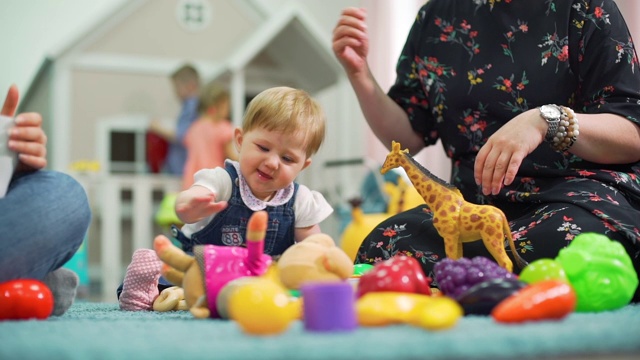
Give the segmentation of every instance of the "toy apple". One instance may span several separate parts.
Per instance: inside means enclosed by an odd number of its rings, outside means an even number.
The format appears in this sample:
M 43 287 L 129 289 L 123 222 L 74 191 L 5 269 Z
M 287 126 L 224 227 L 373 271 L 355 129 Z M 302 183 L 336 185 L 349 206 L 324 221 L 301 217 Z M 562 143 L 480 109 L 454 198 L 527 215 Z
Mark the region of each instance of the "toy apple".
M 52 314 L 54 303 L 53 296 L 49 288 L 45 284 L 40 281 L 32 279 L 19 279 L 6 282 L 0 284 L 0 320 L 9 320 L 46 319 Z
M 568 278 L 560 262 L 549 258 L 542 258 L 534 261 L 524 268 L 520 274 L 519 279 L 525 283 L 532 284 L 541 281 L 553 279 L 561 280 L 567 282 L 569 282 Z
M 430 285 L 431 283 L 431 278 L 425 276 L 423 271 L 420 265 L 416 259 L 405 255 L 397 255 L 389 259 L 375 264 L 373 269 L 362 275 L 358 283 L 357 296 L 360 297 L 369 292 L 394 291 L 392 292 L 414 293 L 431 295 Z

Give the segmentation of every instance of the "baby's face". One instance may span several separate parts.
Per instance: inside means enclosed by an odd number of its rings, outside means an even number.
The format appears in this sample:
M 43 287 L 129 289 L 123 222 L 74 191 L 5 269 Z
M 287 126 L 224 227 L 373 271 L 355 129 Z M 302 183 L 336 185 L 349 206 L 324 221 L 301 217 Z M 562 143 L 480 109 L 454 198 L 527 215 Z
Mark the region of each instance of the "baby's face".
M 235 134 L 239 149 L 239 160 L 241 173 L 245 178 L 254 196 L 263 200 L 268 200 L 279 190 L 291 184 L 301 171 L 309 165 L 311 161 L 307 156 L 303 137 L 299 134 L 287 134 L 280 132 L 261 129 L 254 129 L 244 134 L 238 128 Z

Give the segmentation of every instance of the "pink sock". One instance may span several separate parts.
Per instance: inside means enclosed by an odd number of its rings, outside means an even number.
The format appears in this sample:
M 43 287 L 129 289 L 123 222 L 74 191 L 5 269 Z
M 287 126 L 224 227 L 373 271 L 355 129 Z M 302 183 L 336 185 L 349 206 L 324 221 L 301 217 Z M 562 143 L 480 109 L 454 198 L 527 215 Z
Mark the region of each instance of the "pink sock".
M 153 310 L 153 302 L 159 294 L 158 285 L 158 281 L 161 275 L 162 262 L 158 257 L 154 250 L 148 249 L 138 249 L 133 253 L 132 260 L 127 268 L 123 284 L 123 289 L 119 299 L 120 310 L 130 311 Z

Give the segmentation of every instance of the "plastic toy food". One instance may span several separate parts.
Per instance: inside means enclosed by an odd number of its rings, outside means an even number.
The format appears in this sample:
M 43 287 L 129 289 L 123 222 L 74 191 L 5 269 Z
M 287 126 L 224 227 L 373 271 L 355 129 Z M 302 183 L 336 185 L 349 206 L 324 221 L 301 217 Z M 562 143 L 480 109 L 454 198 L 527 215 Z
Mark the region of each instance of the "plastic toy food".
M 416 307 L 410 314 L 410 324 L 431 330 L 442 330 L 450 328 L 454 326 L 463 314 L 463 309 L 456 301 L 446 296 L 441 296 L 437 297 L 432 297 L 430 302 L 426 303 L 425 306 Z
M 299 299 L 292 299 L 285 288 L 270 279 L 259 277 L 255 277 L 248 280 L 238 278 L 239 285 L 230 292 L 227 303 L 230 319 L 236 321 L 244 332 L 254 335 L 271 335 L 278 334 L 286 330 L 291 322 L 301 317 L 301 305 Z
M 406 323 L 432 330 L 445 329 L 454 326 L 463 313 L 462 309 L 458 303 L 452 299 L 445 296 L 439 297 L 433 297 L 421 294 L 396 292 L 369 292 L 356 301 L 356 312 L 359 324 L 363 326 L 382 326 L 400 323 Z
M 543 258 L 534 261 L 524 268 L 518 277 L 522 281 L 530 284 L 544 280 L 555 279 L 569 282 L 565 272 L 560 263 L 553 259 Z
M 302 287 L 303 301 L 303 310 L 304 326 L 306 330 L 318 332 L 339 332 L 355 330 L 357 327 L 357 323 L 354 304 L 355 300 L 354 292 L 352 286 L 348 283 L 342 282 L 325 283 L 310 283 L 306 284 Z
M 496 321 L 506 323 L 518 323 L 528 321 L 546 320 L 559 319 L 563 318 L 574 311 L 576 304 L 576 295 L 571 286 L 566 282 L 559 280 L 546 280 L 529 285 L 513 295 L 505 299 L 496 306 L 491 313 L 492 316 Z
M 401 145 L 393 140 L 392 148 L 381 168 L 382 175 L 395 167 L 402 167 L 405 171 L 414 186 L 432 212 L 433 216 L 433 225 L 444 240 L 446 256 L 452 259 L 457 259 L 463 256 L 461 243 L 481 240 L 500 265 L 511 273 L 513 265 L 504 248 L 504 241 L 506 237 L 520 269 L 524 268 L 526 263 L 516 251 L 507 219 L 502 210 L 490 205 L 480 205 L 468 202 L 463 197 L 458 189 L 433 175 L 409 155 L 408 150 L 401 150 Z
M 359 277 L 363 275 L 367 272 L 373 269 L 374 266 L 370 264 L 355 264 L 354 267 L 353 277 Z
M 217 309 L 217 297 L 223 287 L 231 281 L 244 276 L 258 276 L 264 274 L 271 263 L 271 257 L 263 253 L 264 243 L 264 237 L 266 232 L 268 216 L 265 211 L 257 211 L 251 217 L 247 225 L 246 248 L 232 246 L 198 245 L 194 246 L 194 256 L 188 255 L 172 244 L 170 240 L 162 235 L 155 238 L 154 248 L 158 256 L 164 263 L 162 273 L 166 279 L 184 289 L 184 299 L 190 311 L 196 318 L 219 317 Z
M 434 265 L 435 280 L 442 293 L 457 300 L 467 291 L 473 286 L 488 280 L 497 279 L 512 279 L 517 277 L 514 274 L 499 266 L 496 263 L 485 257 L 478 256 L 471 259 L 467 258 L 462 258 L 455 260 L 448 258 L 443 259 Z
M 482 282 L 473 286 L 463 293 L 457 301 L 463 308 L 465 315 L 489 315 L 495 306 L 501 302 L 506 298 L 514 294 L 524 288 L 527 284 L 515 278 L 499 278 Z
M 378 292 L 387 291 L 413 293 L 431 295 L 430 286 L 431 278 L 425 276 L 421 266 L 415 258 L 404 255 L 397 255 L 389 259 L 375 264 L 373 268 L 360 277 L 357 288 L 357 297 L 360 297 L 369 292 Z
M 42 320 L 48 318 L 52 313 L 54 305 L 53 295 L 48 287 L 40 281 L 31 279 L 20 279 L 5 282 L 0 284 L 0 320 L 17 320 L 38 319 Z
M 576 311 L 581 312 L 603 311 L 618 309 L 628 304 L 632 298 L 638 286 L 638 276 L 629 257 L 622 244 L 611 240 L 604 235 L 593 233 L 584 233 L 575 237 L 569 245 L 560 251 L 556 259 L 562 266 L 569 280 L 577 295 L 577 304 Z

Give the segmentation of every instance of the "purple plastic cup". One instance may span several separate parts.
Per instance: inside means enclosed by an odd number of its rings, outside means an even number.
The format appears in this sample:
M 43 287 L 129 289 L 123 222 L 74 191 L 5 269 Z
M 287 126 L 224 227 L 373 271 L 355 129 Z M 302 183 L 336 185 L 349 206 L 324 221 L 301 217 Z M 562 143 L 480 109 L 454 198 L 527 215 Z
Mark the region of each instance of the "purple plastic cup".
M 357 321 L 355 311 L 355 296 L 353 286 L 347 282 L 337 282 L 335 283 L 315 283 L 303 285 L 301 289 L 302 293 L 304 317 L 304 325 L 306 330 L 318 332 L 334 332 L 351 331 L 357 329 Z

